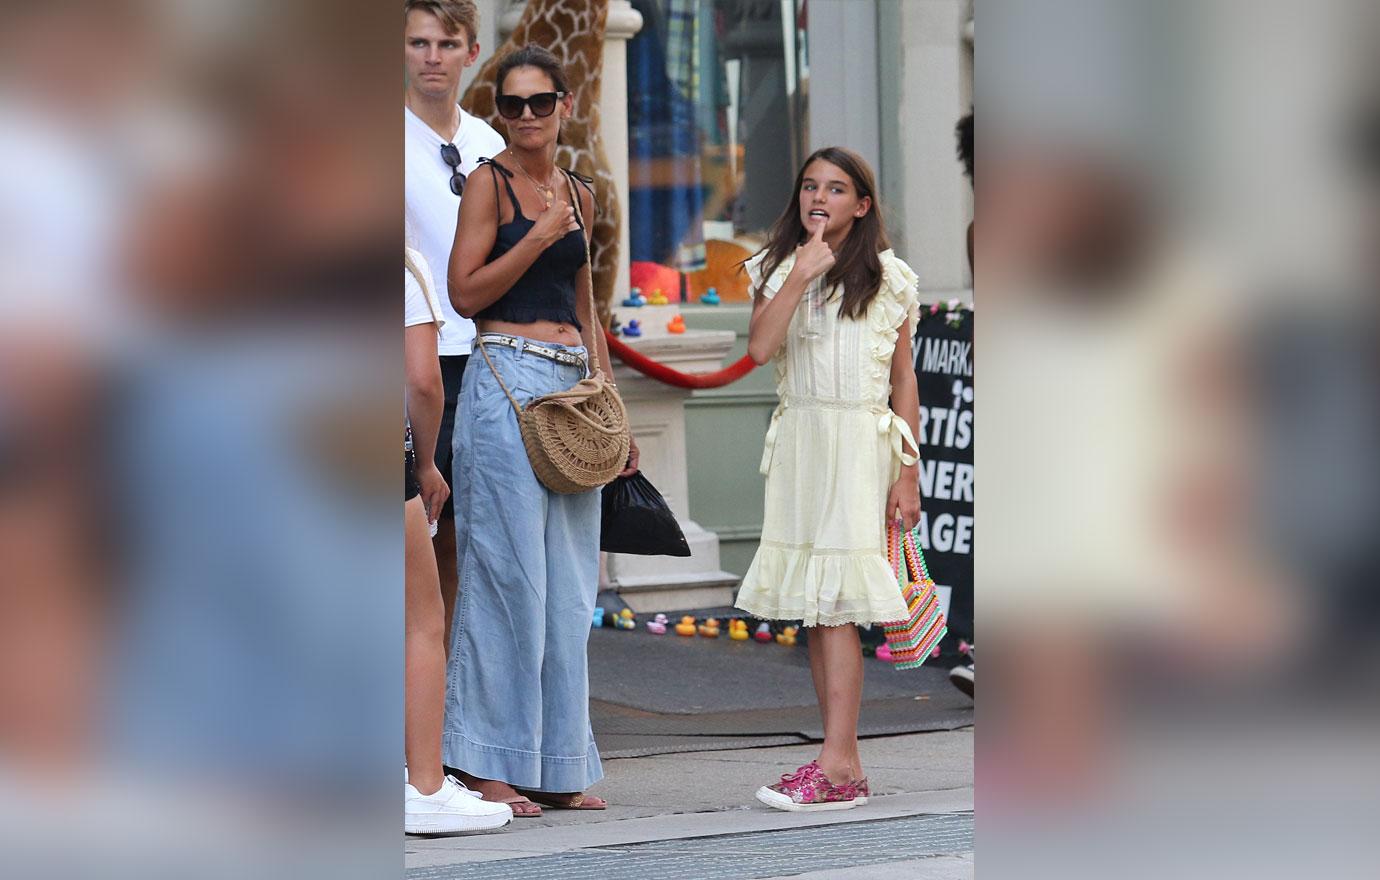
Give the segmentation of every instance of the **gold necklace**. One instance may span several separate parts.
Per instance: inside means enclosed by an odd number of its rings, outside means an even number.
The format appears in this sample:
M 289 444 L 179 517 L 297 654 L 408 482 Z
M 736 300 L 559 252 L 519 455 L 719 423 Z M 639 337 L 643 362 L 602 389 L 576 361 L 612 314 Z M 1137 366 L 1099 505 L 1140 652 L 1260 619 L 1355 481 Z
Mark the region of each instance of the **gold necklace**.
M 524 167 L 520 159 L 510 149 L 509 153 L 513 156 L 514 162 L 522 173 L 539 193 L 548 208 L 553 204 L 555 196 L 555 190 L 553 186 L 545 185 L 537 182 Z

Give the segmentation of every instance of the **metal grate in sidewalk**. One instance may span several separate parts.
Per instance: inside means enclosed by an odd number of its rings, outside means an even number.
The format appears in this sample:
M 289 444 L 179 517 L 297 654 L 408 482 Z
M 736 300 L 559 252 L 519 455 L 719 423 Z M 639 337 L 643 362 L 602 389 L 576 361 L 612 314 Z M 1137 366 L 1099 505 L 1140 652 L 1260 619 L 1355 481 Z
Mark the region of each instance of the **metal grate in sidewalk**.
M 411 869 L 406 872 L 407 880 L 464 880 L 477 877 L 486 880 L 530 880 L 549 877 L 564 880 L 734 880 L 781 877 L 804 872 L 870 866 L 941 855 L 970 853 L 973 848 L 973 817 L 972 813 L 917 816 L 785 830 L 664 841 L 487 862 Z

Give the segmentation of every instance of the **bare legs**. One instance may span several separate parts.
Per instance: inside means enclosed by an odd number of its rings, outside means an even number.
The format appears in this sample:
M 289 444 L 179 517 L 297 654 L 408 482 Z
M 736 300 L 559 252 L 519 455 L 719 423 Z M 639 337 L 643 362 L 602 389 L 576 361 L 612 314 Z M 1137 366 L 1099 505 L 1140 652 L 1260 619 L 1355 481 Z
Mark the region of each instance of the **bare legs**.
M 863 669 L 860 639 L 855 625 L 814 627 L 809 630 L 808 646 L 812 675 L 822 714 L 825 738 L 818 760 L 820 767 L 832 782 L 842 784 L 863 777 L 857 734 L 863 679 Z
M 436 566 L 425 512 L 421 497 L 405 502 L 405 547 L 406 569 L 405 627 L 405 751 L 410 784 L 423 794 L 434 794 L 442 785 L 441 741 L 444 713 L 446 650 L 443 638 L 446 628 Z

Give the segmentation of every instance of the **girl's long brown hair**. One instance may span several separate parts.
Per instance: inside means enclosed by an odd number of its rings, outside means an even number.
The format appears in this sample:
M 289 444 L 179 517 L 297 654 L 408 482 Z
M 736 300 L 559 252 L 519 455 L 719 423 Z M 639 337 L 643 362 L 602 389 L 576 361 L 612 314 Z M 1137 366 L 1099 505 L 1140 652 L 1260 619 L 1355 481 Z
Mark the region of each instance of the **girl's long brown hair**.
M 855 152 L 841 147 L 827 147 L 815 151 L 806 159 L 797 175 L 790 202 L 771 228 L 766 245 L 762 271 L 763 285 L 784 259 L 809 238 L 800 216 L 800 194 L 806 169 L 817 160 L 829 162 L 844 171 L 850 179 L 859 198 L 868 197 L 871 201 L 870 209 L 863 217 L 855 219 L 852 229 L 836 255 L 836 263 L 826 276 L 827 286 L 841 285 L 843 290 L 839 314 L 844 317 L 857 318 L 863 316 L 882 284 L 882 268 L 878 253 L 891 247 L 883 222 L 875 177 L 865 160 Z M 761 287 L 754 294 L 763 292 Z

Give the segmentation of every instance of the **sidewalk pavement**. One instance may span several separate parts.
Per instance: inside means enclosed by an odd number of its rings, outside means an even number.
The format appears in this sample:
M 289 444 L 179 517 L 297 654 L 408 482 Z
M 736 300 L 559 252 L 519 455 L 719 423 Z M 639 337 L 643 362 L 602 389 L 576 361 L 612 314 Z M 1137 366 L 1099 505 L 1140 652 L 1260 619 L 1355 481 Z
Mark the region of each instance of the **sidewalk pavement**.
M 973 730 L 966 729 L 863 739 L 863 764 L 874 789 L 870 804 L 850 810 L 818 813 L 787 813 L 766 808 L 752 797 L 756 789 L 817 756 L 817 744 L 734 749 L 606 760 L 605 779 L 591 790 L 610 802 L 608 811 L 546 811 L 540 819 L 516 819 L 501 831 L 472 835 L 406 839 L 406 864 L 409 880 L 479 877 L 578 880 L 583 877 L 670 880 L 801 877 L 817 880 L 887 876 L 928 880 L 972 878 Z

